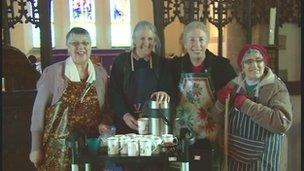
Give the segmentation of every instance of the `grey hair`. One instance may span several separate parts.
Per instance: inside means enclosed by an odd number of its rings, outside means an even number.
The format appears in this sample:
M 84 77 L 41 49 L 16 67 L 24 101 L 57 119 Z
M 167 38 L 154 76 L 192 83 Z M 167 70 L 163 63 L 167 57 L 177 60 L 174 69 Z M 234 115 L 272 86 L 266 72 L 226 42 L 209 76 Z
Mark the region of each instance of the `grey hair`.
M 155 52 L 157 55 L 161 55 L 161 45 L 157 30 L 155 26 L 151 23 L 147 21 L 143 20 L 143 21 L 138 22 L 135 27 L 132 34 L 132 41 L 131 50 L 133 50 L 135 46 L 135 39 L 137 38 L 139 30 L 145 29 L 150 30 L 151 30 L 154 35 L 155 45 Z
M 264 60 L 262 55 L 259 50 L 251 48 L 252 49 L 248 49 L 243 56 L 242 61 L 242 65 L 244 62 L 245 61 L 250 57 L 253 56 L 262 58 Z
M 68 41 L 69 39 L 72 34 L 81 35 L 86 35 L 90 38 L 89 39 L 91 43 L 91 38 L 89 33 L 86 29 L 79 27 L 74 27 L 67 33 L 66 38 L 66 44 L 68 44 Z
M 186 43 L 189 32 L 195 29 L 199 29 L 203 31 L 205 34 L 206 32 L 207 38 L 207 43 L 209 40 L 209 31 L 206 26 L 203 22 L 195 21 L 192 22 L 187 25 L 186 26 L 184 29 L 184 30 L 182 34 L 182 40 L 184 44 Z

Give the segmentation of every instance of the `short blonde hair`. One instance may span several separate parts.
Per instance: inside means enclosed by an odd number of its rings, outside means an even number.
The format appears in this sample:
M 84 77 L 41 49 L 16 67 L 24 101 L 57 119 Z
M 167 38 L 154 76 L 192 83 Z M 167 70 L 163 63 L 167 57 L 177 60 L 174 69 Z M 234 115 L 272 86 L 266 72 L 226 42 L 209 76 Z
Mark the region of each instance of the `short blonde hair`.
M 207 42 L 209 42 L 209 31 L 206 26 L 203 22 L 195 21 L 192 22 L 187 25 L 186 26 L 184 29 L 183 33 L 182 34 L 182 40 L 185 45 L 187 38 L 187 37 L 190 31 L 194 30 L 195 29 L 199 29 L 203 31 L 205 34 L 206 32 L 207 38 Z

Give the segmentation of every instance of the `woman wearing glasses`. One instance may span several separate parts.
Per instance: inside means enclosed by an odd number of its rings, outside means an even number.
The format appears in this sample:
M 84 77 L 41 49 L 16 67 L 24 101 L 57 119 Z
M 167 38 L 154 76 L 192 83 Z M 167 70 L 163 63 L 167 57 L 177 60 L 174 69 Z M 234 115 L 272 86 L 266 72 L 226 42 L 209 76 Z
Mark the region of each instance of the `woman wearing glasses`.
M 34 103 L 31 121 L 31 125 L 32 143 L 30 155 L 31 162 L 40 170 L 70 170 L 71 162 L 71 157 L 65 144 L 65 140 L 70 133 L 75 130 L 80 129 L 84 130 L 86 135 L 98 138 L 99 132 L 98 128 L 101 127 L 102 123 L 108 125 L 110 122 L 110 118 L 107 108 L 106 98 L 107 84 L 107 76 L 106 72 L 102 67 L 94 65 L 90 60 L 91 50 L 91 39 L 87 30 L 77 27 L 73 27 L 66 36 L 66 43 L 68 50 L 70 56 L 65 60 L 54 64 L 46 68 L 43 72 L 41 77 L 37 83 L 37 95 Z
M 284 83 L 274 74 L 270 68 L 266 66 L 269 60 L 269 56 L 266 51 L 261 45 L 253 44 L 247 44 L 240 51 L 238 57 L 238 64 L 242 71 L 240 75 L 228 83 L 228 85 L 219 91 L 215 105 L 212 110 L 218 120 L 222 121 L 224 116 L 221 112 L 223 113 L 225 100 L 230 93 L 230 107 L 228 119 L 228 164 L 229 170 L 269 170 L 274 171 L 283 170 L 284 156 L 286 160 L 286 154 L 281 152 L 286 146 L 285 141 L 287 137 L 283 134 L 290 128 L 292 121 L 292 107 L 288 91 Z

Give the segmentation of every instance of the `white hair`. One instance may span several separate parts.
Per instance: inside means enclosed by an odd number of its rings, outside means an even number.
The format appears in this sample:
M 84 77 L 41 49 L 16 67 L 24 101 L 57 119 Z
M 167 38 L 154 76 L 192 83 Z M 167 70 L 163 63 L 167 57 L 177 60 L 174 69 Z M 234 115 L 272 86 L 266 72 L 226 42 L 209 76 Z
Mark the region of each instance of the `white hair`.
M 209 40 L 209 31 L 206 26 L 203 22 L 195 21 L 192 22 L 187 25 L 186 26 L 184 29 L 184 30 L 182 34 L 182 40 L 184 44 L 186 43 L 189 32 L 195 29 L 199 29 L 203 31 L 205 34 L 206 32 L 207 38 L 207 43 Z
M 132 43 L 131 50 L 135 47 L 135 43 L 134 43 L 138 35 L 139 30 L 145 29 L 150 30 L 151 30 L 154 36 L 155 46 L 155 52 L 157 55 L 161 55 L 161 45 L 160 40 L 158 36 L 156 27 L 151 23 L 147 21 L 143 20 L 143 21 L 138 22 L 135 27 L 132 34 Z

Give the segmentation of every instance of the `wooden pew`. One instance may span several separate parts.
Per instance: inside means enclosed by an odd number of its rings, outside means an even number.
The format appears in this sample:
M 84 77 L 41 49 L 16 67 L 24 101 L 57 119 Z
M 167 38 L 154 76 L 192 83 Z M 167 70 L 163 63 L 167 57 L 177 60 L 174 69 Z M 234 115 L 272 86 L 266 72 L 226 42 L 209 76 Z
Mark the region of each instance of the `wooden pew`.
M 2 115 L 2 170 L 34 170 L 34 167 L 30 161 L 28 156 L 30 151 L 31 140 L 30 131 L 30 121 L 32 108 L 36 93 L 35 86 L 36 88 L 36 83 L 40 76 L 40 73 L 34 69 L 25 55 L 21 51 L 14 47 L 8 46 L 4 46 L 3 49 L 2 77 L 4 80 L 5 92 L 2 88 L 2 102 L 3 106 Z

